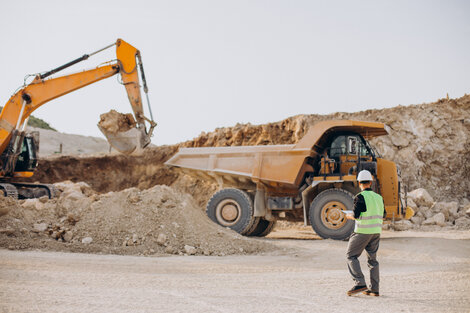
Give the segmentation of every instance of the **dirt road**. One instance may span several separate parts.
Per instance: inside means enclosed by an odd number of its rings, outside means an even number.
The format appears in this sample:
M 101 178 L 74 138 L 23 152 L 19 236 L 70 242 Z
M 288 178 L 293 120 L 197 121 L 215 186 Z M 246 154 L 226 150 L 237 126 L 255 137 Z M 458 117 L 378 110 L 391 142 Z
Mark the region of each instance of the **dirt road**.
M 53 252 L 0 250 L 0 312 L 315 312 L 362 312 L 366 311 L 385 312 L 470 312 L 470 231 L 448 233 L 384 232 L 378 257 L 381 264 L 381 298 L 363 296 L 347 297 L 344 292 L 353 285 L 349 279 L 344 257 L 347 242 L 325 240 L 259 239 L 272 242 L 281 248 L 279 253 L 251 256 L 239 256 L 211 257 L 200 256 L 146 257 L 80 254 Z M 363 269 L 367 269 L 362 255 Z

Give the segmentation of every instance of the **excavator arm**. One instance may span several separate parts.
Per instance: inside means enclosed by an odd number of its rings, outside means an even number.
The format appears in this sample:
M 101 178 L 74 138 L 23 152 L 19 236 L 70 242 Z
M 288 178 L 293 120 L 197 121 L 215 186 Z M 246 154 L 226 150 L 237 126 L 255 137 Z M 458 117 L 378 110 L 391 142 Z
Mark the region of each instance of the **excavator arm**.
M 0 176 L 13 176 L 14 166 L 14 156 L 21 147 L 21 134 L 25 127 L 29 116 L 38 108 L 49 101 L 119 73 L 126 89 L 136 122 L 136 129 L 133 134 L 137 134 L 140 138 L 136 141 L 128 141 L 123 144 L 119 143 L 119 134 L 107 134 L 105 130 L 101 128 L 111 145 L 124 153 L 132 153 L 138 144 L 141 149 L 150 143 L 150 137 L 156 124 L 152 119 L 144 117 L 137 66 L 139 65 L 144 83 L 146 93 L 147 89 L 139 50 L 119 38 L 114 44 L 88 55 L 87 54 L 62 66 L 43 74 L 37 74 L 32 82 L 19 90 L 11 97 L 4 107 L 0 115 L 0 153 L 2 153 L 3 169 Z M 116 44 L 116 60 L 87 71 L 51 78 L 45 79 L 55 73 L 88 58 L 90 56 Z M 146 128 L 145 120 L 150 124 L 148 132 Z M 9 153 L 13 158 L 5 156 L 5 152 Z M 6 163 L 11 163 L 8 167 Z

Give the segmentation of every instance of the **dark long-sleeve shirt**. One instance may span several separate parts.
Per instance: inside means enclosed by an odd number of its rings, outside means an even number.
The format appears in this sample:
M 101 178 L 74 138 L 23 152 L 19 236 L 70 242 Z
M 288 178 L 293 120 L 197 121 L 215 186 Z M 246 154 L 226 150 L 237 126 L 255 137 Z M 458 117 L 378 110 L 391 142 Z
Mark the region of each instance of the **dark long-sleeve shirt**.
M 359 217 L 362 212 L 366 212 L 367 209 L 364 197 L 362 194 L 358 194 L 354 199 L 354 217 L 355 219 L 359 218 Z M 367 191 L 372 191 L 371 187 L 364 190 Z M 386 213 L 385 209 L 384 212 L 383 216 L 385 219 Z

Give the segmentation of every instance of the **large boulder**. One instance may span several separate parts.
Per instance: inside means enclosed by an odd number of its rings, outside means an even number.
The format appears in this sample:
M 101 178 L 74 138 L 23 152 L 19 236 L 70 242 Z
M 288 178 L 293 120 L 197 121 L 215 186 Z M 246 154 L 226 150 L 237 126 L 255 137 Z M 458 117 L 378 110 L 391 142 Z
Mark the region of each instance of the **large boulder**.
M 45 223 L 36 223 L 33 225 L 33 229 L 32 231 L 37 233 L 44 232 L 48 229 L 48 225 Z
M 419 210 L 419 208 L 415 202 L 409 197 L 407 199 L 407 206 L 411 207 L 415 212 L 418 212 Z
M 20 202 L 22 207 L 26 209 L 33 209 L 31 210 L 37 209 L 38 199 L 25 199 L 25 200 Z
M 470 217 L 470 205 L 466 207 L 463 209 L 463 212 L 465 212 L 465 215 Z
M 466 217 L 461 217 L 455 220 L 455 224 L 456 226 L 461 228 L 470 229 L 470 219 Z
M 434 214 L 433 210 L 427 207 L 422 207 L 421 206 L 420 211 L 426 219 L 433 217 L 435 213 Z
M 458 202 L 453 201 L 455 202 L 437 202 L 434 207 L 433 210 L 436 214 L 440 212 L 444 214 L 447 221 L 448 220 L 458 218 L 458 212 L 459 206 Z
M 93 201 L 91 196 L 95 194 L 94 193 L 90 186 L 82 182 L 78 183 L 74 183 L 69 181 L 54 184 L 61 192 L 58 202 L 58 206 L 56 212 L 60 216 L 65 216 L 70 213 L 78 216 L 81 211 L 86 208 L 90 206 Z
M 401 147 L 407 147 L 409 144 L 409 140 L 407 137 L 403 136 L 391 136 L 391 140 L 394 146 Z
M 423 225 L 431 225 L 446 226 L 445 219 L 445 215 L 441 212 L 425 220 L 422 224 Z
M 195 255 L 197 253 L 197 249 L 194 247 L 189 245 L 185 245 L 184 248 L 186 254 L 191 255 Z
M 412 223 L 408 220 L 402 220 L 398 221 L 394 222 L 396 223 L 391 224 L 392 229 L 396 230 L 397 231 L 403 231 L 411 229 L 413 227 Z
M 420 225 L 424 222 L 425 218 L 421 216 L 413 216 L 410 220 L 413 224 Z
M 412 191 L 408 193 L 408 199 L 411 199 L 416 205 L 420 207 L 424 206 L 427 207 L 431 207 L 434 203 L 434 201 L 431 195 L 423 188 L 419 188 L 417 189 Z

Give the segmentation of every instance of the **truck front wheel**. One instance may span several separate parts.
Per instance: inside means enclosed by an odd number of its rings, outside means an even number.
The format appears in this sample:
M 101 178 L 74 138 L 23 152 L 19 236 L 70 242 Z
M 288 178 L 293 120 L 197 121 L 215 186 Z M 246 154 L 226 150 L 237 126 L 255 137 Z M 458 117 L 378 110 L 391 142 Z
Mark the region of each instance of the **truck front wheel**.
M 254 206 L 251 197 L 245 192 L 241 190 L 233 188 L 226 188 L 228 189 L 223 189 L 215 193 L 209 201 L 206 208 L 206 213 L 210 219 L 222 226 L 227 227 L 243 235 L 244 235 L 253 230 L 254 224 L 258 222 L 259 218 L 254 218 Z
M 309 211 L 309 218 L 313 229 L 319 236 L 326 239 L 329 238 L 337 240 L 345 240 L 350 236 L 354 229 L 354 221 L 346 219 L 346 215 L 341 210 L 353 210 L 353 195 L 349 192 L 342 189 L 332 188 L 324 191 L 317 195 L 312 202 Z

